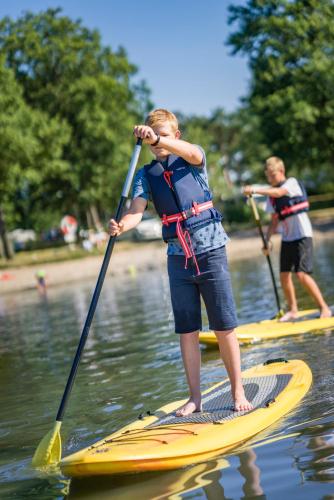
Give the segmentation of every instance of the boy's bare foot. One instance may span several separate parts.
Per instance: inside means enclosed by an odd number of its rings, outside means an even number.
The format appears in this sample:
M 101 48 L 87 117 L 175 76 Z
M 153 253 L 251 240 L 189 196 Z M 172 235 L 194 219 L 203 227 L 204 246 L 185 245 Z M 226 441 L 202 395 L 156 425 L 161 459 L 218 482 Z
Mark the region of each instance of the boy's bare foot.
M 180 417 L 185 416 L 186 416 L 195 412 L 199 412 L 202 411 L 201 404 L 200 400 L 197 404 L 194 400 L 190 399 L 189 399 L 186 404 L 176 411 L 176 416 Z
M 236 397 L 234 403 L 234 411 L 238 412 L 241 411 L 248 411 L 252 409 L 253 409 L 253 405 L 247 400 L 244 394 L 243 395 L 237 396 Z
M 279 320 L 281 322 L 286 322 L 291 321 L 297 318 L 298 316 L 297 312 L 289 311 L 283 315 Z
M 320 310 L 320 318 L 327 318 L 332 317 L 332 312 L 330 308 L 329 307 L 325 307 Z

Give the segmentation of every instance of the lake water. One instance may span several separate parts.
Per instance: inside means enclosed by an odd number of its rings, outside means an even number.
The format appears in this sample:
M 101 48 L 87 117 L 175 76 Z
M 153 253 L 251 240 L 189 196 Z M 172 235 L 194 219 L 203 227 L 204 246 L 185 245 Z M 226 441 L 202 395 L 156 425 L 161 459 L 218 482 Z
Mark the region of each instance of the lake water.
M 0 393 L 1 415 L 0 498 L 35 499 L 152 499 L 164 498 L 219 499 L 334 499 L 334 331 L 316 335 L 310 334 L 241 348 L 243 369 L 274 357 L 299 358 L 309 363 L 313 373 L 313 387 L 293 412 L 243 447 L 208 462 L 176 471 L 72 482 L 61 476 L 42 476 L 31 468 L 30 461 L 39 441 L 52 427 L 89 305 L 95 280 L 49 289 L 47 299 L 39 297 L 35 290 L 5 296 L 0 299 Z M 170 401 L 186 397 L 187 392 L 177 338 L 173 331 L 167 275 L 164 269 L 119 278 L 107 277 L 62 425 L 63 456 L 88 445 L 135 419 L 144 410 L 153 410 Z M 240 323 L 272 317 L 275 313 L 275 303 L 265 258 L 231 263 L 231 270 Z M 330 303 L 334 305 L 334 245 L 328 240 L 315 247 L 315 276 Z M 202 389 L 218 381 L 226 374 L 215 351 L 203 348 Z M 313 307 L 311 299 L 299 288 L 300 308 Z

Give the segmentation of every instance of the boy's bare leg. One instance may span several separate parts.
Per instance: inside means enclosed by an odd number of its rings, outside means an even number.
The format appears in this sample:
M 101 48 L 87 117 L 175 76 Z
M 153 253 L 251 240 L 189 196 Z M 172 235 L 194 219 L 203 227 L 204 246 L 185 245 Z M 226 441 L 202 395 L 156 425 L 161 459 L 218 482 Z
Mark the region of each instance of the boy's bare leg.
M 279 320 L 282 321 L 288 321 L 297 318 L 298 309 L 295 291 L 294 284 L 293 284 L 291 272 L 280 272 L 280 279 L 283 290 L 289 309 L 285 315 Z
M 191 332 L 190 333 L 180 334 L 180 341 L 181 351 L 189 389 L 190 395 L 189 399 L 186 404 L 179 409 L 176 413 L 177 416 L 185 416 L 194 412 L 201 410 L 200 372 L 201 358 L 199 343 L 199 331 Z
M 324 300 L 320 290 L 317 284 L 313 278 L 308 274 L 304 272 L 297 272 L 296 274 L 298 279 L 317 303 L 320 309 L 320 317 L 322 318 L 331 317 L 332 315 L 331 311 L 327 304 Z
M 253 408 L 252 404 L 246 399 L 241 378 L 241 368 L 239 344 L 236 337 L 234 330 L 219 331 L 215 331 L 219 346 L 220 354 L 226 368 L 231 384 L 232 396 L 234 400 L 235 410 L 238 411 L 249 410 Z

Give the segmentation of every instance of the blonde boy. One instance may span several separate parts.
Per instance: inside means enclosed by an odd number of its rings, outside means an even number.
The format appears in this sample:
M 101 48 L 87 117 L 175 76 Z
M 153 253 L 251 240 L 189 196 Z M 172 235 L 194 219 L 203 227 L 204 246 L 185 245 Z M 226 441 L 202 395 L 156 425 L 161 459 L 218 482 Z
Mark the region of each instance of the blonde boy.
M 134 227 L 139 223 L 150 199 L 151 199 L 163 223 L 163 237 L 167 244 L 168 273 L 176 333 L 180 334 L 180 345 L 190 394 L 188 402 L 178 410 L 177 415 L 184 416 L 201 410 L 199 331 L 202 327 L 201 316 L 201 295 L 205 303 L 209 320 L 209 327 L 215 331 L 219 344 L 220 352 L 229 376 L 236 411 L 249 410 L 253 406 L 246 400 L 241 380 L 240 353 L 234 330 L 237 324 L 235 308 L 225 250 L 225 245 L 228 239 L 221 223 L 221 214 L 214 208 L 207 178 L 205 153 L 200 147 L 181 140 L 181 134 L 175 114 L 163 109 L 156 109 L 148 115 L 145 124 L 135 126 L 134 134 L 148 145 L 155 158 L 152 162 L 139 170 L 135 178 L 132 203 L 128 212 L 118 224 L 112 219 L 110 223 L 110 234 L 117 235 Z
M 288 307 L 287 313 L 282 317 L 280 321 L 288 321 L 297 318 L 298 309 L 295 290 L 291 274 L 293 270 L 298 279 L 315 301 L 320 309 L 320 317 L 331 317 L 331 311 L 325 301 L 315 280 L 310 276 L 313 267 L 312 262 L 313 247 L 312 242 L 312 226 L 307 213 L 309 205 L 304 185 L 294 177 L 286 178 L 285 173 L 285 165 L 281 158 L 273 156 L 266 160 L 265 173 L 269 183 L 273 187 L 265 188 L 250 186 L 244 186 L 244 194 L 249 195 L 255 193 L 268 196 L 267 211 L 272 213 L 271 223 L 268 229 L 267 238 L 268 242 L 278 228 L 282 234 L 282 241 L 280 257 L 280 279 Z

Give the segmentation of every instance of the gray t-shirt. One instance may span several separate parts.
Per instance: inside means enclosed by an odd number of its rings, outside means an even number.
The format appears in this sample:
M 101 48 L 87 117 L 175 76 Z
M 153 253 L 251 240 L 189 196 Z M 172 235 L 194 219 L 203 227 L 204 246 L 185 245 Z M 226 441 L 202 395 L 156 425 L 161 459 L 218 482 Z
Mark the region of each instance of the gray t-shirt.
M 306 211 L 301 213 L 288 217 L 279 223 L 278 230 L 282 235 L 282 241 L 293 241 L 301 239 L 305 237 L 313 237 L 312 228 L 310 220 Z M 287 190 L 289 197 L 300 196 L 302 195 L 302 190 L 296 178 L 292 177 L 287 179 L 281 186 L 283 188 Z M 269 199 L 267 199 L 266 211 L 270 213 L 274 213 L 274 209 Z
M 220 221 L 211 221 L 195 229 L 191 233 L 191 241 L 194 252 L 196 255 L 224 246 L 229 240 L 229 239 Z M 147 201 L 152 199 L 149 184 L 147 180 L 144 167 L 138 170 L 135 179 L 133 189 L 133 198 L 141 197 L 147 200 Z M 204 151 L 200 148 L 203 154 L 203 162 L 201 166 L 189 166 L 193 176 L 201 186 L 208 188 L 208 178 L 206 166 L 206 159 Z M 167 255 L 184 255 L 184 253 L 179 240 L 176 238 L 168 241 Z

